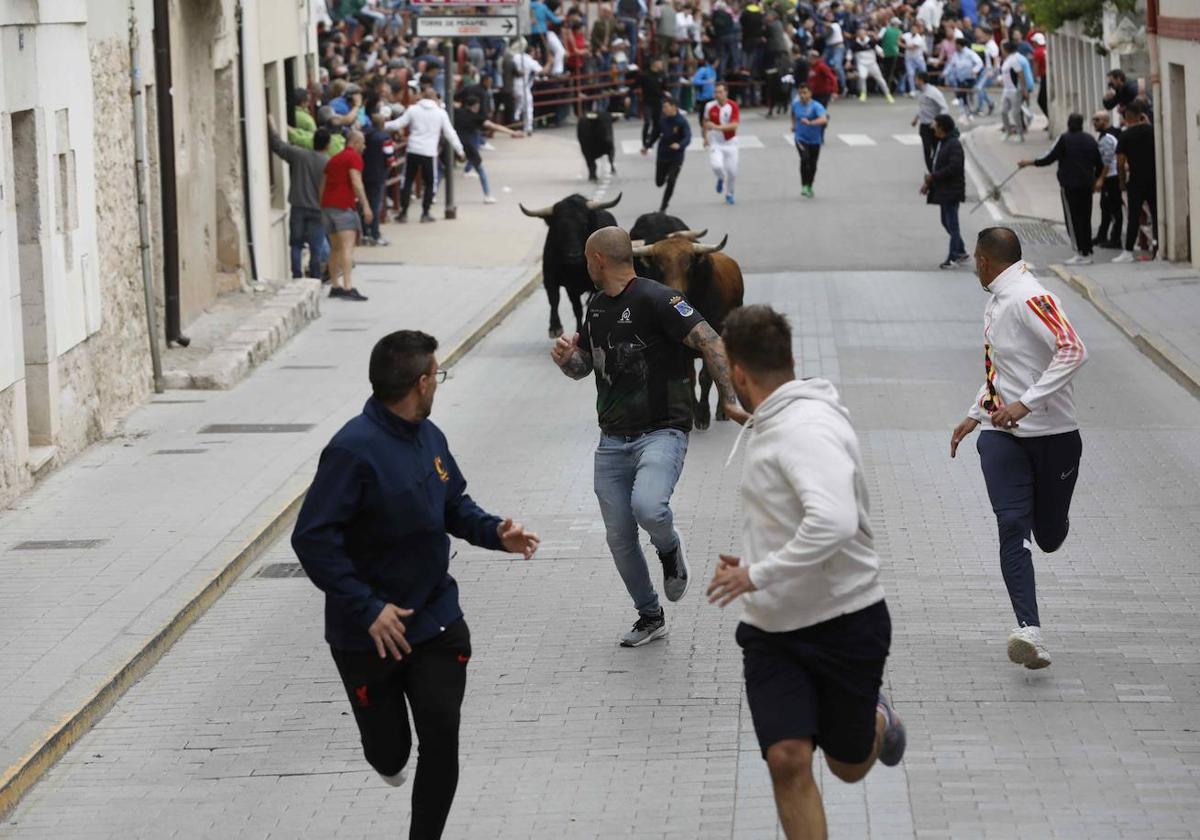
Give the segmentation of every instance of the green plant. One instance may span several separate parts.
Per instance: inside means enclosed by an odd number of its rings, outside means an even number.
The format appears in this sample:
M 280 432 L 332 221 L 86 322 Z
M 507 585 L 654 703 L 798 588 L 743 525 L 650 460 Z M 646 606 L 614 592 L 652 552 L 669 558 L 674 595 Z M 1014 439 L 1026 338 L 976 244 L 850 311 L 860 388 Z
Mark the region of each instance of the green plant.
M 1137 0 L 1027 0 L 1026 4 L 1032 17 L 1039 27 L 1052 31 L 1069 21 L 1079 21 L 1085 33 L 1090 37 L 1097 38 L 1102 34 L 1102 14 L 1106 5 L 1111 5 L 1121 12 L 1132 12 L 1136 10 Z

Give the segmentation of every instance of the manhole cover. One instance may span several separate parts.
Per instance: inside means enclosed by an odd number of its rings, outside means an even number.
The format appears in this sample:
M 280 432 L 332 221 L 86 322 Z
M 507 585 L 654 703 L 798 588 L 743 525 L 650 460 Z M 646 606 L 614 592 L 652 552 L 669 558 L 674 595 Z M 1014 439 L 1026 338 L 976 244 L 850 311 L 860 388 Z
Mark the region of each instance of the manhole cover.
M 1065 244 L 1065 240 L 1052 225 L 1045 223 L 1013 223 L 1012 227 L 1023 243 L 1032 243 L 1050 245 L 1060 245 Z
M 207 452 L 207 449 L 199 448 L 195 448 L 193 449 L 167 449 L 155 451 L 153 455 L 181 455 L 202 454 Z
M 306 432 L 314 428 L 314 424 L 291 424 L 249 423 L 247 424 L 211 424 L 203 427 L 199 430 L 199 434 L 264 434 L 297 433 Z
M 270 578 L 274 579 L 287 578 L 303 578 L 307 576 L 301 564 L 297 562 L 282 562 L 278 563 L 267 564 L 262 567 L 255 573 L 254 577 L 259 578 Z
M 17 551 L 40 550 L 57 550 L 88 549 L 98 547 L 107 541 L 103 539 L 84 539 L 82 540 L 55 540 L 27 541 L 19 543 L 13 546 L 12 550 Z

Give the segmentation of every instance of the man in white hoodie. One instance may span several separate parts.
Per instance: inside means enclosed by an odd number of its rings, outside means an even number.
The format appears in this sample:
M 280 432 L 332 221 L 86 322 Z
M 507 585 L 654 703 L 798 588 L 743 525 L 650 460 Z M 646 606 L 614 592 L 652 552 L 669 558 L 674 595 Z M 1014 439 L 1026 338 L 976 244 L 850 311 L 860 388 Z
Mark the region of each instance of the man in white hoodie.
M 795 380 L 791 330 L 786 318 L 765 305 L 742 307 L 727 316 L 723 334 L 734 390 L 750 417 L 742 433 L 747 443 L 741 488 L 743 508 L 742 557 L 723 555 L 708 592 L 710 601 L 725 606 L 740 597 L 744 611 L 735 637 L 743 650 L 747 698 L 761 749 L 770 771 L 780 820 L 787 838 L 825 838 L 826 826 L 822 799 L 812 771 L 813 750 L 819 746 L 833 775 L 847 782 L 861 781 L 877 760 L 894 767 L 902 758 L 906 740 L 904 726 L 880 688 L 890 646 L 891 622 L 878 576 L 879 560 L 874 550 L 866 486 L 857 438 L 833 385 L 824 379 Z
M 400 131 L 407 127 L 410 131 L 408 141 L 404 178 L 401 194 L 401 211 L 398 222 L 406 223 L 413 185 L 417 172 L 421 173 L 423 187 L 421 223 L 435 222 L 430 210 L 435 191 L 435 170 L 439 144 L 442 136 L 452 145 L 459 160 L 464 158 L 464 148 L 445 110 L 437 100 L 437 93 L 430 85 L 421 90 L 421 98 L 398 118 L 385 123 L 383 127 L 388 131 Z
M 1019 238 L 1009 227 L 992 227 L 979 232 L 975 253 L 977 277 L 990 296 L 984 315 L 984 381 L 964 420 L 952 432 L 951 457 L 955 457 L 958 445 L 983 421 L 993 426 L 980 434 L 977 449 L 999 531 L 1001 569 L 1018 624 L 1007 640 L 1009 660 L 1031 669 L 1045 668 L 1051 661 L 1043 640 L 1036 596 L 1030 537 L 1048 554 L 1061 547 L 1069 531 L 1069 508 L 1078 475 L 1082 445 L 1075 414 L 1072 380 L 1088 355 L 1057 297 L 1047 291 L 1024 263 Z

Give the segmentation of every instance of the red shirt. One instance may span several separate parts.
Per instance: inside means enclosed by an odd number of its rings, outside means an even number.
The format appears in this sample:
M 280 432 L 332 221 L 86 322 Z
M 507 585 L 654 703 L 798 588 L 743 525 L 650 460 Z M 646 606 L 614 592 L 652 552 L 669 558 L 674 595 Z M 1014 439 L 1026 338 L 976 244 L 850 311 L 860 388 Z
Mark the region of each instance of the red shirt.
M 350 177 L 350 170 L 357 170 L 361 173 L 364 168 L 364 161 L 360 154 L 350 147 L 346 147 L 341 152 L 329 159 L 325 166 L 325 187 L 321 199 L 321 206 L 325 208 L 356 209 L 356 195 Z
M 823 59 L 817 59 L 811 66 L 808 82 L 813 96 L 831 95 L 838 91 L 838 79 L 832 70 Z
M 723 107 L 714 99 L 705 106 L 704 117 L 706 121 L 715 125 L 726 125 L 733 122 L 740 122 L 738 104 L 731 99 L 727 99 Z M 736 128 L 727 129 L 722 132 L 726 141 L 732 140 L 736 134 Z

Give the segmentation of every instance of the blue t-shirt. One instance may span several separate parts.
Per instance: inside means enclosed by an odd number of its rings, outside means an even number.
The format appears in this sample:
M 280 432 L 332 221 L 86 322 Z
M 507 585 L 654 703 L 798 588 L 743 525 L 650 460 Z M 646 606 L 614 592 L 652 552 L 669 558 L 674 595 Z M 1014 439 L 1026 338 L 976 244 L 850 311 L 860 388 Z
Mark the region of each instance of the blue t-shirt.
M 343 116 L 348 115 L 352 109 L 350 102 L 343 96 L 335 98 L 328 103 L 336 114 Z M 357 119 L 359 125 L 364 128 L 370 125 L 370 121 L 365 108 L 360 108 Z
M 706 103 L 714 97 L 715 82 L 717 78 L 715 70 L 709 65 L 702 65 L 693 76 L 692 80 L 695 96 L 698 102 Z
M 805 104 L 798 97 L 793 100 L 792 107 L 792 113 L 796 120 L 795 129 L 795 138 L 797 142 L 812 145 L 819 145 L 823 143 L 824 126 L 806 125 L 798 121 L 802 119 L 818 119 L 827 113 L 825 108 L 814 99 Z

